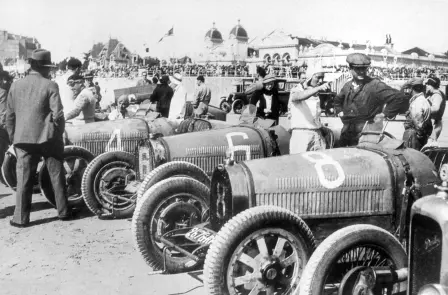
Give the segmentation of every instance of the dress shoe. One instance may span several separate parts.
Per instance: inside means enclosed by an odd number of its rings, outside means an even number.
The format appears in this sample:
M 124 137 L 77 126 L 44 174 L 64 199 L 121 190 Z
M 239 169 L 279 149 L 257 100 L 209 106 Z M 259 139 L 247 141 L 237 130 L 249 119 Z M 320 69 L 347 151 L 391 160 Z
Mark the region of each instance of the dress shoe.
M 15 222 L 11 220 L 10 221 L 10 225 L 14 227 L 21 228 L 25 228 L 29 226 L 28 222 L 27 224 L 20 224 Z
M 58 218 L 62 221 L 69 221 L 75 219 L 76 219 L 77 213 L 79 213 L 75 211 L 71 211 L 66 215 L 62 216 L 58 216 Z

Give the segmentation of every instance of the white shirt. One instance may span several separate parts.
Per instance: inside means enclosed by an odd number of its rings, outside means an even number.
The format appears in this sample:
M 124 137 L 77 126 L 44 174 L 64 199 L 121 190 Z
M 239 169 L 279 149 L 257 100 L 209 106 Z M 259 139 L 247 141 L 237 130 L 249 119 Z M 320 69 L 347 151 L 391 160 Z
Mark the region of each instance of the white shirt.
M 291 129 L 297 128 L 316 129 L 321 128 L 322 126 L 320 118 L 321 113 L 320 102 L 318 95 L 313 96 L 305 100 L 296 101 L 292 102 L 292 97 L 299 92 L 305 91 L 302 85 L 303 84 L 299 84 L 291 90 L 291 92 L 288 106 L 290 110 L 291 116 Z

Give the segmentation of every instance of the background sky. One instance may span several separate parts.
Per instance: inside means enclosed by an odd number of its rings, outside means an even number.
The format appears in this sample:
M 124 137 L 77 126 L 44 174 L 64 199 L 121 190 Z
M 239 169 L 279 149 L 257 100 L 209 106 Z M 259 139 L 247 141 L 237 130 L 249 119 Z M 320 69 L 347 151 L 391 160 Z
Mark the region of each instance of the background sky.
M 179 57 L 200 50 L 204 45 L 204 36 L 214 22 L 226 41 L 231 30 L 241 19 L 241 24 L 247 31 L 250 39 L 258 36 L 263 37 L 275 29 L 280 29 L 298 36 L 311 36 L 318 39 L 325 37 L 329 40 L 357 41 L 364 44 L 368 39 L 375 45 L 385 44 L 385 34 L 391 34 L 396 50 L 403 51 L 417 46 L 434 53 L 448 52 L 448 36 L 445 32 L 448 27 L 448 0 L 315 0 L 280 0 L 274 1 L 258 0 L 168 0 L 164 1 L 144 0 L 129 0 L 125 1 L 109 0 L 31 0 L 9 1 L 4 0 L 0 5 L 0 29 L 13 33 L 37 38 L 44 48 L 50 50 L 54 61 L 59 61 L 68 56 L 83 57 L 82 53 L 90 50 L 95 42 L 106 42 L 110 37 L 120 39 L 130 51 L 145 55 L 144 47 L 149 47 L 149 56 L 159 56 L 166 52 Z M 173 26 L 175 35 L 159 43 L 156 42 Z

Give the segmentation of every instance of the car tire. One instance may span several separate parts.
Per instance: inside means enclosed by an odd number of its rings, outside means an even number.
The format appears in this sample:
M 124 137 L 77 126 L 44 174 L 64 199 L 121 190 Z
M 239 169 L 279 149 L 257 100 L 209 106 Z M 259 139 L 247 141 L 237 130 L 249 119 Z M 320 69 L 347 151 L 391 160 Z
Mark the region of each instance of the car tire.
M 5 185 L 9 187 L 14 191 L 16 191 L 17 181 L 16 168 L 17 160 L 15 155 L 9 152 L 6 152 L 5 155 L 4 160 L 1 167 L 1 172 L 3 180 Z M 40 187 L 38 178 L 39 172 L 39 166 L 36 172 L 33 189 L 33 193 L 39 193 L 40 191 Z
M 321 243 L 312 256 L 304 270 L 300 285 L 300 295 L 311 294 L 323 294 L 322 291 L 325 286 L 326 280 L 333 267 L 342 256 L 349 251 L 358 249 L 365 244 L 373 249 L 381 249 L 381 253 L 390 256 L 386 257 L 394 264 L 397 270 L 407 266 L 407 256 L 403 247 L 397 239 L 391 234 L 385 230 L 376 226 L 364 224 L 359 224 L 340 229 L 329 236 Z M 338 268 L 338 275 L 343 276 L 349 271 L 344 273 Z M 405 288 L 405 284 L 400 284 L 400 289 Z M 352 267 L 359 266 L 359 265 L 353 263 Z
M 288 281 L 285 290 L 275 290 L 284 295 L 297 287 L 302 270 L 315 248 L 315 239 L 310 229 L 300 217 L 292 212 L 283 208 L 272 206 L 261 206 L 248 209 L 240 213 L 228 221 L 221 229 L 215 237 L 207 253 L 204 270 L 204 281 L 208 294 L 235 294 L 239 291 L 248 293 L 248 290 L 239 290 L 240 285 L 236 286 L 233 276 L 236 271 L 242 271 L 241 276 L 250 276 L 250 268 L 256 276 L 255 270 L 263 265 L 269 265 L 270 261 L 277 261 L 271 266 L 278 270 L 278 274 L 290 267 L 288 273 L 292 269 L 294 275 L 288 279 L 272 278 L 272 284 L 276 281 Z M 289 257 L 295 258 L 294 263 L 279 270 L 281 257 L 286 257 L 288 251 Z M 274 248 L 269 254 L 268 246 L 277 245 L 281 240 L 283 244 L 277 253 Z M 244 263 L 236 259 L 241 252 L 241 259 L 246 256 L 249 260 Z M 261 278 L 254 280 L 259 284 L 269 285 Z M 269 243 L 262 243 L 259 247 L 257 240 L 266 242 L 266 237 Z M 254 264 L 250 267 L 244 266 L 249 261 Z M 258 252 L 257 257 L 257 263 L 252 257 Z M 244 253 L 252 253 L 250 257 Z M 256 235 L 261 235 L 262 239 Z M 230 290 L 230 286 L 235 290 Z
M 241 99 L 236 99 L 232 104 L 232 109 L 235 114 L 241 114 L 242 112 L 242 110 L 245 104 L 244 103 Z
M 222 100 L 219 106 L 219 107 L 221 110 L 227 112 L 225 113 L 229 113 L 230 112 L 232 108 L 230 104 L 227 101 L 223 100 Z
M 81 184 L 83 175 L 89 163 L 94 159 L 94 155 L 85 148 L 77 146 L 65 146 L 63 154 L 64 160 L 64 168 L 66 172 L 66 180 L 68 199 L 68 205 L 71 207 L 79 207 L 84 206 L 84 201 L 81 190 Z M 56 207 L 55 201 L 55 197 L 48 169 L 44 163 L 39 173 L 39 179 L 40 191 L 50 204 Z
M 174 229 L 179 220 L 168 218 L 171 216 L 181 219 L 183 215 L 190 214 L 188 220 L 193 220 L 198 223 L 202 221 L 202 216 L 196 216 L 208 212 L 209 204 L 209 188 L 199 181 L 186 177 L 175 177 L 166 179 L 159 182 L 146 191 L 137 206 L 133 216 L 132 225 L 132 233 L 135 246 L 147 264 L 154 269 L 163 269 L 164 265 L 166 266 L 166 271 L 170 273 L 182 272 L 192 270 L 198 267 L 197 263 L 191 263 L 192 259 L 181 255 L 176 256 L 175 251 L 168 251 L 165 255 L 166 261 L 164 264 L 164 256 L 163 247 L 158 239 L 158 237 L 165 232 L 160 232 L 161 229 L 168 231 Z M 182 212 L 181 214 L 170 214 L 171 211 L 175 213 Z M 196 224 L 188 224 L 187 228 Z
M 152 186 L 161 181 L 168 178 L 175 177 L 189 177 L 198 181 L 204 184 L 208 187 L 210 187 L 210 179 L 208 175 L 198 166 L 188 162 L 180 161 L 173 161 L 164 164 L 156 168 L 149 173 L 141 184 L 138 190 L 137 197 L 137 202 L 140 202 L 145 192 L 149 190 Z
M 137 192 L 125 193 L 121 188 L 126 185 L 126 181 L 135 178 L 135 156 L 130 153 L 122 151 L 111 151 L 102 154 L 93 159 L 86 169 L 82 179 L 82 195 L 87 206 L 91 212 L 99 216 L 106 216 L 114 218 L 124 218 L 132 216 L 135 206 Z
M 193 132 L 209 130 L 213 128 L 210 122 L 206 120 L 202 119 L 194 118 L 190 118 L 182 121 L 177 129 L 177 134 L 189 133 Z

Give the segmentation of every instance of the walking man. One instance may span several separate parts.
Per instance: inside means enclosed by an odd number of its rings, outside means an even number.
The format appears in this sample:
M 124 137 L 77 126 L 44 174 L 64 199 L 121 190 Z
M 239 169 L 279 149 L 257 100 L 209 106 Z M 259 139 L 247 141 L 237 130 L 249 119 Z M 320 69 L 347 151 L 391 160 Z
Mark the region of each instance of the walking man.
M 11 141 L 14 145 L 17 161 L 17 178 L 16 205 L 13 217 L 9 224 L 16 227 L 25 227 L 29 225 L 32 196 L 33 182 L 39 160 L 43 157 L 49 172 L 55 195 L 58 217 L 63 220 L 69 219 L 72 215 L 67 206 L 67 199 L 65 195 L 65 173 L 63 167 L 63 152 L 64 148 L 63 137 L 65 123 L 62 105 L 57 84 L 49 79 L 52 65 L 50 52 L 43 49 L 34 50 L 30 59 L 31 71 L 26 77 L 13 83 L 8 95 L 6 117 L 6 127 Z
M 382 118 L 392 118 L 401 113 L 405 113 L 409 107 L 409 101 L 406 95 L 398 90 L 394 89 L 377 79 L 372 78 L 367 75 L 367 71 L 371 63 L 371 59 L 367 55 L 360 53 L 353 53 L 348 55 L 346 60 L 349 65 L 350 71 L 353 78 L 345 84 L 338 95 L 334 98 L 334 106 L 336 114 L 341 118 L 343 125 L 339 142 L 339 146 L 353 146 L 358 144 L 361 133 L 366 122 L 370 122 Z
M 198 87 L 195 94 L 194 109 L 194 113 L 196 117 L 207 114 L 208 110 L 208 106 L 210 102 L 211 98 L 211 91 L 209 87 L 205 84 L 205 80 L 203 76 L 201 75 L 197 77 L 197 83 Z

